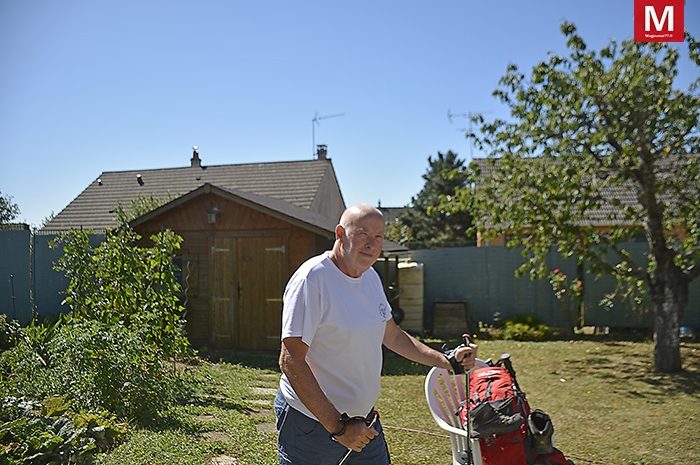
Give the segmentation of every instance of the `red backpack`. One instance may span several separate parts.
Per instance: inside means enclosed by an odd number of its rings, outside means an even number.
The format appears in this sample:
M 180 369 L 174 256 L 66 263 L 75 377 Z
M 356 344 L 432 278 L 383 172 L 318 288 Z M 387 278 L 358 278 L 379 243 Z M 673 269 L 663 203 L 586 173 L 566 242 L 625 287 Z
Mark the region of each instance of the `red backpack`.
M 462 425 L 470 428 L 471 437 L 479 440 L 483 465 L 528 465 L 527 452 L 527 420 L 530 410 L 524 393 L 518 389 L 509 371 L 503 366 L 490 366 L 473 370 L 469 377 L 469 399 L 462 406 L 459 412 Z
M 482 461 L 483 465 L 573 465 L 571 461 L 567 460 L 562 452 L 552 447 L 550 442 L 547 450 L 538 449 L 536 435 L 547 427 L 550 440 L 553 429 L 549 416 L 540 410 L 532 411 L 524 393 L 519 387 L 511 366 L 489 366 L 473 370 L 469 376 L 469 399 L 463 403 L 458 413 L 462 424 L 465 429 L 469 428 L 471 438 L 479 440 Z

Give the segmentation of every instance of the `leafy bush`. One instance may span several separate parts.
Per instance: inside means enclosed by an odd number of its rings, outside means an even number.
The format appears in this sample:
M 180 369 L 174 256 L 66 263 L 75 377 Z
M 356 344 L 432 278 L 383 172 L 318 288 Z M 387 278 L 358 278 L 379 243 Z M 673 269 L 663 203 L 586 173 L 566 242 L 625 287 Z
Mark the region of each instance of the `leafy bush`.
M 2 379 L 0 395 L 42 398 L 54 394 L 64 395 L 71 399 L 76 408 L 91 411 L 106 409 L 119 417 L 147 421 L 157 412 L 166 407 L 179 396 L 185 385 L 164 356 L 163 351 L 145 342 L 146 336 L 123 325 L 108 325 L 101 322 L 69 319 L 64 321 L 47 342 L 45 358 L 40 358 L 28 341 L 23 341 L 0 355 L 0 375 Z
M 50 373 L 47 366 L 32 348 L 27 341 L 23 339 L 15 346 L 0 353 L 0 397 L 8 396 L 40 398 L 55 393 Z
M 551 338 L 554 332 L 545 324 L 532 315 L 527 314 L 525 315 L 519 315 L 506 320 L 501 331 L 501 337 L 506 340 L 529 341 L 543 341 Z
M 85 410 L 106 409 L 123 418 L 147 419 L 176 399 L 182 384 L 172 366 L 168 365 L 163 350 L 145 342 L 146 335 L 122 325 L 109 325 L 94 321 L 77 321 L 63 327 L 52 341 L 50 347 L 52 381 L 57 387 L 57 392 L 69 394 L 77 406 Z
M 186 355 L 190 346 L 184 334 L 184 308 L 179 299 L 181 288 L 175 276 L 174 253 L 180 246 L 182 238 L 168 229 L 150 237 L 153 245 L 149 247 L 136 246 L 142 238 L 126 224 L 108 233 L 104 242 L 94 248 L 90 244 L 87 232 L 75 230 L 62 234 L 52 245 L 63 244 L 64 254 L 59 260 L 55 270 L 64 272 L 69 281 L 64 302 L 73 310 L 72 317 L 99 321 L 111 325 L 120 325 L 134 329 L 145 337 L 143 342 L 161 350 L 166 357 Z
M 116 423 L 114 417 L 104 413 L 82 413 L 74 414 L 70 412 L 70 406 L 64 398 L 56 397 L 47 400 L 46 404 L 21 398 L 9 397 L 3 399 L 0 405 L 0 463 L 10 465 L 32 464 L 47 465 L 68 463 L 75 464 L 88 464 L 93 463 L 94 454 L 99 451 L 106 451 L 115 445 L 125 434 L 125 426 Z
M 14 320 L 8 319 L 7 315 L 3 314 L 0 314 L 0 352 L 16 345 L 21 334 L 20 331 L 20 325 Z

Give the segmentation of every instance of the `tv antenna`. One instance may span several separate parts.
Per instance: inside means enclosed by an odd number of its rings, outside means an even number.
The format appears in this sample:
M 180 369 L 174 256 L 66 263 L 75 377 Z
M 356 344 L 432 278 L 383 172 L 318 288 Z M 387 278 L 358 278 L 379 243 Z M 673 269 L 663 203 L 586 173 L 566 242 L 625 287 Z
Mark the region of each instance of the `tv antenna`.
M 478 115 L 483 114 L 488 114 L 492 113 L 491 111 L 483 112 L 474 112 L 470 111 L 466 113 L 452 113 L 448 107 L 447 116 L 448 120 L 451 125 L 455 118 L 466 118 L 468 122 L 468 127 L 457 129 L 460 131 L 467 131 L 471 134 L 472 132 L 473 118 Z M 473 160 L 473 140 L 469 137 L 469 157 L 470 161 Z
M 345 116 L 345 113 L 341 113 L 321 116 L 318 115 L 318 112 L 315 112 L 314 116 L 311 121 L 312 125 L 312 157 L 315 157 L 316 153 L 315 134 L 315 129 L 316 125 L 320 125 L 320 120 Z

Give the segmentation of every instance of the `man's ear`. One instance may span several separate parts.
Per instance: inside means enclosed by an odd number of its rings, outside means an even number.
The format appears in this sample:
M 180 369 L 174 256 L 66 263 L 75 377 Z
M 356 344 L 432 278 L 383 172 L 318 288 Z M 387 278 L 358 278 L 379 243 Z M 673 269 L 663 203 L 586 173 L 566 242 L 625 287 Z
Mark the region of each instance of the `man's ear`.
M 335 229 L 335 239 L 342 239 L 345 234 L 345 231 L 342 225 L 338 224 Z

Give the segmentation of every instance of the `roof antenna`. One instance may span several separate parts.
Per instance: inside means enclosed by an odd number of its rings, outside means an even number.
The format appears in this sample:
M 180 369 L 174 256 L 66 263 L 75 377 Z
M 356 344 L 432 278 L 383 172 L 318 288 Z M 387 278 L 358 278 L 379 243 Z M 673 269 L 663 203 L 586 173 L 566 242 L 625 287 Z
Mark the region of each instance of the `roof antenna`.
M 316 125 L 320 125 L 319 121 L 325 119 L 333 118 L 338 117 L 345 116 L 345 113 L 341 113 L 335 114 L 330 115 L 318 116 L 318 112 L 314 112 L 316 113 L 312 119 L 312 158 L 315 158 L 316 154 L 315 133 L 315 129 Z
M 454 118 L 466 118 L 468 121 L 468 127 L 457 129 L 460 131 L 465 131 L 471 134 L 472 130 L 473 118 L 478 115 L 488 114 L 492 113 L 491 111 L 483 112 L 474 112 L 470 111 L 466 113 L 452 113 L 448 107 L 447 116 L 448 120 L 451 125 Z M 473 160 L 473 140 L 469 137 L 469 161 Z

